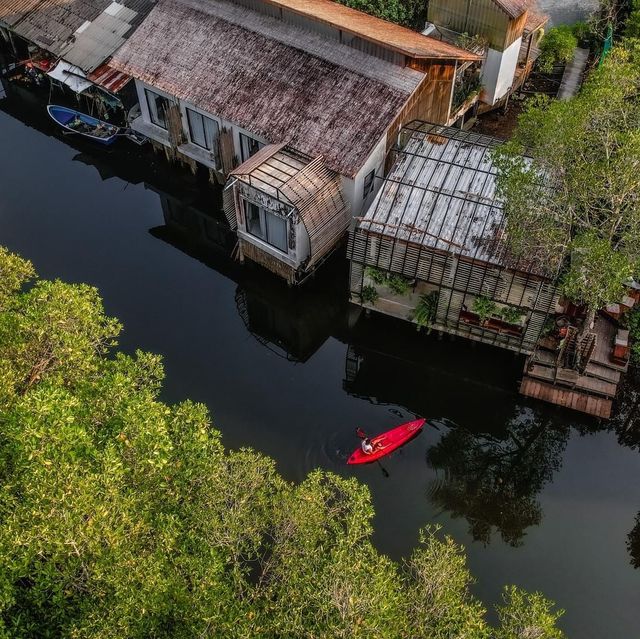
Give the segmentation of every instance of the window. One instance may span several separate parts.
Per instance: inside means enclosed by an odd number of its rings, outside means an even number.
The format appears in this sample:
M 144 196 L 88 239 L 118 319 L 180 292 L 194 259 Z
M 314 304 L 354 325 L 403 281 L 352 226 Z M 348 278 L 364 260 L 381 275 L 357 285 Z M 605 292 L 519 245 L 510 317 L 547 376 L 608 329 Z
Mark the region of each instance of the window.
M 240 137 L 241 151 L 242 162 L 246 161 L 265 145 L 247 135 L 240 133 Z
M 266 242 L 272 246 L 284 252 L 288 252 L 287 241 L 287 224 L 286 220 L 252 203 L 245 200 L 246 224 L 247 231 L 252 235 Z
M 148 106 L 151 122 L 164 129 L 168 129 L 167 119 L 167 115 L 170 104 L 168 99 L 147 89 L 145 89 L 146 98 Z
M 363 200 L 367 200 L 366 199 L 371 192 L 372 194 L 374 187 L 375 171 L 376 170 L 372 171 L 365 177 L 363 189 Z
M 186 111 L 189 128 L 190 138 L 191 142 L 201 147 L 210 151 L 215 151 L 219 130 L 218 123 L 214 120 L 192 110 L 187 107 Z

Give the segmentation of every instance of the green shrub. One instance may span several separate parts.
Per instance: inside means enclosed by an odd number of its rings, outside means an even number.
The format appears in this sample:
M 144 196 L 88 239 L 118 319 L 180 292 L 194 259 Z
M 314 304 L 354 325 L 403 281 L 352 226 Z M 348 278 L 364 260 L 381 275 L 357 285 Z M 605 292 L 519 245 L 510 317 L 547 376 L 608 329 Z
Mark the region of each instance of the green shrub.
M 426 327 L 430 328 L 436 316 L 439 295 L 438 291 L 434 291 L 421 296 L 417 306 L 415 307 L 413 318 L 419 328 Z
M 365 285 L 362 289 L 360 296 L 362 303 L 367 304 L 374 304 L 379 299 L 379 295 L 377 289 L 370 285 Z
M 578 40 L 571 27 L 566 25 L 552 28 L 544 37 L 540 45 L 541 53 L 538 59 L 538 67 L 541 72 L 548 73 L 552 71 L 555 64 L 569 62 L 573 57 L 575 50 L 578 45 Z
M 486 296 L 479 296 L 475 298 L 473 305 L 473 311 L 478 315 L 481 322 L 483 322 L 490 317 L 496 315 L 498 312 L 498 308 L 495 302 Z
M 636 366 L 640 365 L 640 307 L 634 309 L 627 316 L 627 325 L 629 330 L 629 334 L 631 351 L 631 362 Z

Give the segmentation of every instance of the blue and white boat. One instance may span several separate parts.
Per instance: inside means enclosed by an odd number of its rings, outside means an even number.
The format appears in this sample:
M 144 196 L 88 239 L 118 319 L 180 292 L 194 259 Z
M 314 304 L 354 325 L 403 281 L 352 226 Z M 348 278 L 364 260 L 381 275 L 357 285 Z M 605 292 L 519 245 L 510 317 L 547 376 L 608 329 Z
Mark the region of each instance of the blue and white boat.
M 50 117 L 65 129 L 91 139 L 101 144 L 108 145 L 114 142 L 119 132 L 119 127 L 100 120 L 91 116 L 63 106 L 55 105 L 48 105 L 47 108 Z

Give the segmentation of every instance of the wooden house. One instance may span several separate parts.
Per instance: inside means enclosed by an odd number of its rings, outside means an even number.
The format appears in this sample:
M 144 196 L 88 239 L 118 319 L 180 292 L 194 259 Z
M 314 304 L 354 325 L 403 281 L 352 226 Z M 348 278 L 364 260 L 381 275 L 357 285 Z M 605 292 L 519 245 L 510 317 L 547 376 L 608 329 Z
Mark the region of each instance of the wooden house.
M 500 142 L 491 138 L 452 128 L 417 122 L 403 128 L 393 165 L 373 203 L 351 233 L 348 252 L 351 263 L 351 301 L 358 305 L 421 325 L 524 353 L 532 351 L 550 316 L 559 310 L 559 298 L 554 283 L 557 265 L 545 264 L 535 256 L 515 260 L 506 247 L 506 228 L 502 202 L 496 197 L 495 170 L 490 152 Z
M 151 139 L 170 156 L 206 168 L 221 182 L 265 144 L 283 144 L 310 158 L 322 157 L 326 167 L 340 176 L 343 193 L 355 216 L 371 202 L 384 170 L 385 157 L 402 124 L 420 118 L 447 124 L 449 120 L 457 65 L 482 58 L 476 54 L 326 0 L 159 0 L 142 26 L 113 59 L 117 69 L 135 77 L 142 114 L 131 126 Z
M 327 167 L 322 157 L 311 159 L 284 145 L 267 145 L 231 173 L 231 179 L 225 190 L 225 210 L 231 227 L 237 229 L 239 260 L 249 259 L 272 271 L 292 284 L 298 284 L 311 274 L 337 246 L 347 230 L 350 222 L 349 206 L 344 198 L 339 175 Z
M 542 30 L 549 18 L 537 11 L 535 0 L 429 0 L 427 19 L 434 28 L 433 35 L 439 34 L 446 42 L 483 42 L 486 48 L 486 57 L 481 67 L 481 101 L 492 106 L 499 102 L 520 86 L 530 71 L 537 52 L 536 46 L 542 35 Z

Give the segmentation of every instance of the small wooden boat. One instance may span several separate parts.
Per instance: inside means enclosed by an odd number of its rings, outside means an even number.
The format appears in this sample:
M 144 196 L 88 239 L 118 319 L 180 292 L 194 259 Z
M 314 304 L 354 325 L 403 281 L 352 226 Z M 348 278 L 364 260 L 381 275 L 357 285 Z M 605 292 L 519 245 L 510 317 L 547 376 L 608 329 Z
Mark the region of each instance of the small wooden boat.
M 47 110 L 52 119 L 62 126 L 65 130 L 84 136 L 104 145 L 108 145 L 114 142 L 119 132 L 119 127 L 105 122 L 93 117 L 69 108 L 57 105 L 48 105 Z
M 371 463 L 387 455 L 409 441 L 421 431 L 426 421 L 425 419 L 419 419 L 401 425 L 370 439 L 370 442 L 373 448 L 373 452 L 365 453 L 360 446 L 352 453 L 347 462 L 350 465 Z

